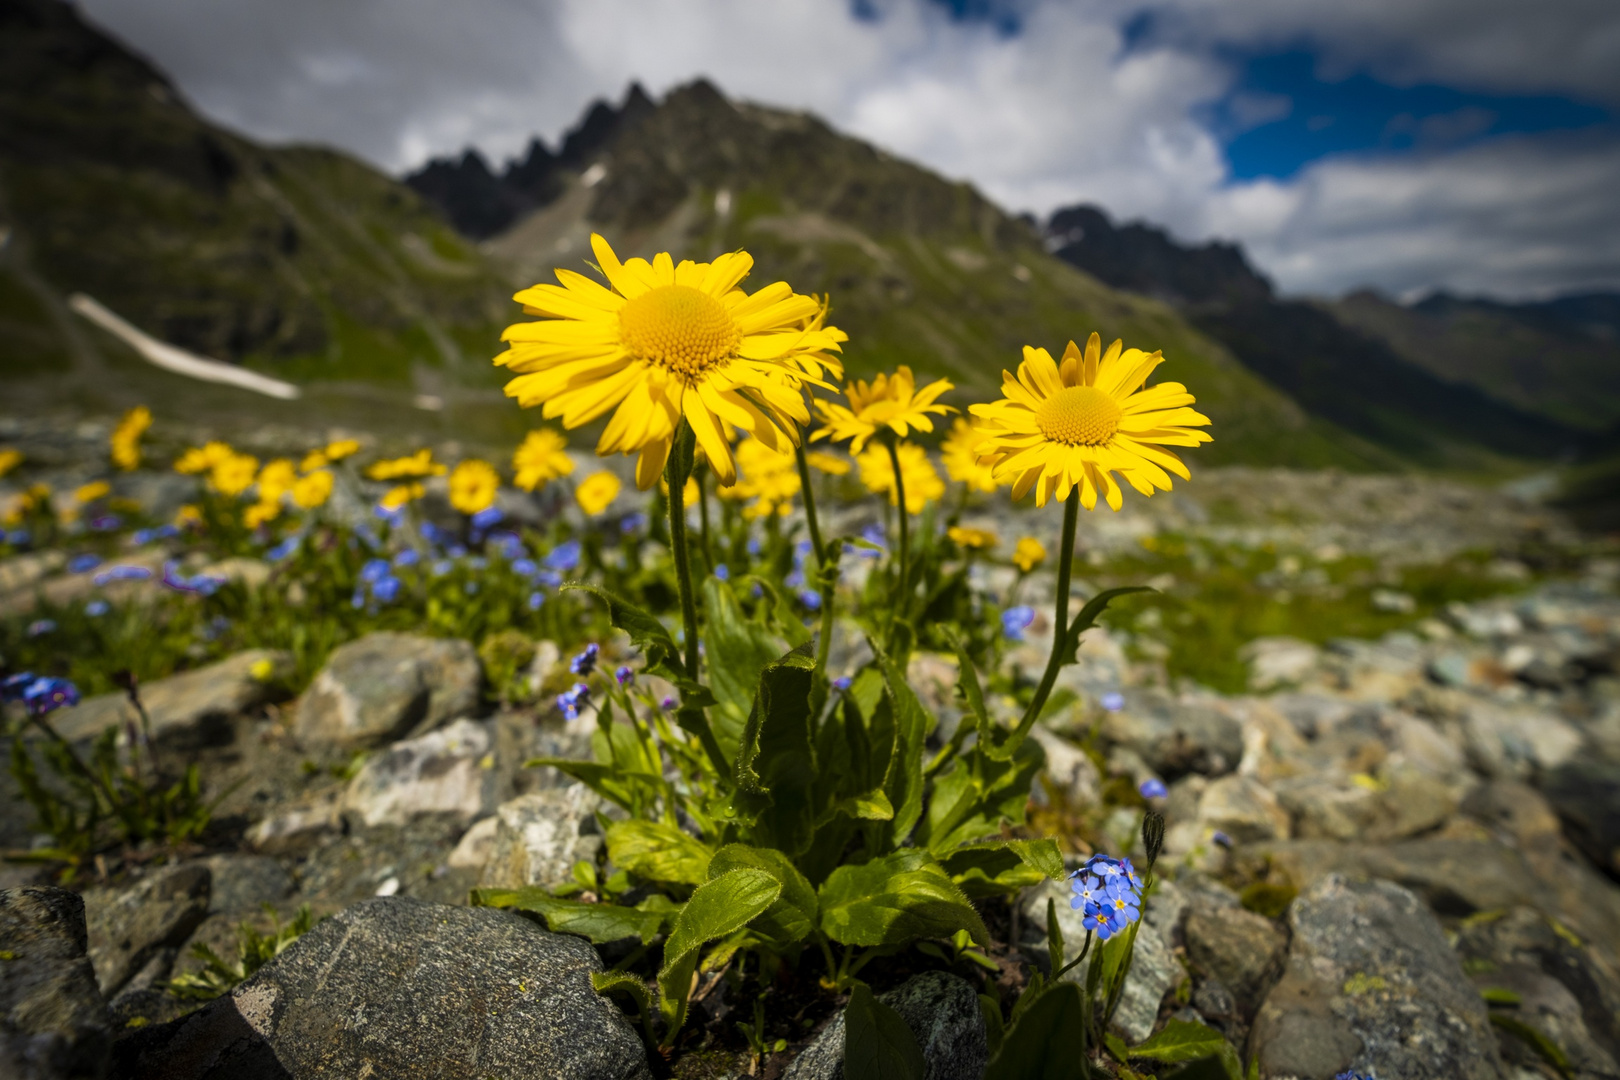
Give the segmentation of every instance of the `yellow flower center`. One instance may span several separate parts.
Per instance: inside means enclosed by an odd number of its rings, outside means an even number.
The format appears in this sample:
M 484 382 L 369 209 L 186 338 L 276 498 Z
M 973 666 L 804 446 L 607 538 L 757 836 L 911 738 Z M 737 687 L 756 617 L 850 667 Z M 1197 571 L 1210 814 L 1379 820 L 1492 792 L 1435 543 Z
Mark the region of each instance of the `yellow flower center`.
M 660 286 L 626 302 L 620 312 L 620 335 L 623 345 L 639 358 L 691 380 L 735 355 L 742 334 L 721 301 L 693 287 L 678 285 Z
M 1092 386 L 1067 387 L 1044 400 L 1035 412 L 1036 425 L 1048 439 L 1073 446 L 1077 445 L 1094 446 L 1106 443 L 1116 432 L 1123 414 L 1121 406 L 1110 395 Z

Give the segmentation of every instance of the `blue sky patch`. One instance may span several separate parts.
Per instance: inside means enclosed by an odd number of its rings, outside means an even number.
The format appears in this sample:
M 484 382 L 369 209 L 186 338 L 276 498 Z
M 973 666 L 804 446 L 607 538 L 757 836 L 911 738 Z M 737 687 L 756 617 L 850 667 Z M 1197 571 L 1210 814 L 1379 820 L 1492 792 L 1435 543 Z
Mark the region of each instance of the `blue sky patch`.
M 1401 153 L 1459 148 L 1493 136 L 1588 128 L 1614 123 L 1615 118 L 1607 109 L 1560 96 L 1503 96 L 1472 93 L 1430 83 L 1398 88 L 1361 73 L 1335 82 L 1318 77 L 1316 58 L 1303 50 L 1247 57 L 1236 86 L 1202 118 L 1225 146 L 1234 179 L 1289 178 L 1311 162 L 1332 155 L 1359 153 Z

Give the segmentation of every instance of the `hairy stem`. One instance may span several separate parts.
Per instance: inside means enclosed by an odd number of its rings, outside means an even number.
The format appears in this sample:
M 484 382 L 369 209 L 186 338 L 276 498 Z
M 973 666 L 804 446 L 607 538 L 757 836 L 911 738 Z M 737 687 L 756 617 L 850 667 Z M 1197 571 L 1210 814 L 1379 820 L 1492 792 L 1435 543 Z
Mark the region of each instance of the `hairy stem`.
M 908 587 L 909 583 L 909 515 L 898 449 L 898 441 L 892 432 L 884 431 L 883 440 L 888 450 L 894 475 L 894 492 L 899 524 L 899 575 L 898 592 L 900 602 L 896 604 L 895 617 L 902 617 L 909 605 Z
M 1066 502 L 1056 590 L 1052 650 L 1046 670 L 1020 726 L 1021 730 L 1028 728 L 1032 719 L 1038 717 L 1050 694 L 1062 664 L 1068 633 L 1067 617 L 1074 547 L 1079 508 L 1080 491 L 1077 485 Z

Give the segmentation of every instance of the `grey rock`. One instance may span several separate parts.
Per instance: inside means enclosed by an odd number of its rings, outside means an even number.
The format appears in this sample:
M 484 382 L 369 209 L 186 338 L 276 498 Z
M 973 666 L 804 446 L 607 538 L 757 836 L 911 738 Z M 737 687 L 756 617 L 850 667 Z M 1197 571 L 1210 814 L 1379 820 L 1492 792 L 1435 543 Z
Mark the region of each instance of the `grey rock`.
M 1357 778 L 1315 774 L 1285 778 L 1272 783 L 1279 801 L 1292 817 L 1292 834 L 1300 838 L 1377 841 L 1396 840 L 1431 830 L 1448 819 L 1459 806 L 1464 788 L 1440 782 L 1409 765 L 1385 769 L 1379 778 Z
M 298 739 L 310 744 L 336 746 L 369 746 L 402 736 L 428 731 L 451 719 L 471 713 L 477 708 L 482 675 L 475 649 L 470 642 L 379 631 L 338 647 L 299 702 L 295 730 Z
M 247 831 L 245 839 L 252 847 L 265 854 L 299 853 L 307 850 L 341 827 L 341 798 L 337 792 L 325 792 L 316 796 L 312 801 L 284 808 L 257 822 Z
M 210 856 L 199 861 L 210 871 L 210 913 L 231 913 L 257 910 L 264 903 L 275 903 L 291 895 L 297 887 L 291 876 L 276 860 L 267 856 L 235 853 Z
M 161 949 L 181 946 L 208 914 L 211 880 L 209 869 L 198 862 L 154 871 L 133 886 L 122 890 L 98 889 L 87 891 L 84 896 L 89 942 L 88 954 L 103 992 L 113 995 Z
M 480 870 L 487 864 L 494 849 L 494 841 L 499 825 L 499 818 L 491 816 L 474 823 L 463 834 L 445 861 L 448 866 L 458 868 Z
M 1355 883 L 1333 874 L 1303 893 L 1289 911 L 1293 938 L 1284 975 L 1263 1003 L 1251 1038 L 1263 1075 L 1327 1079 L 1344 1069 L 1405 1080 L 1502 1080 L 1507 1076 L 1483 1002 L 1452 951 L 1437 920 L 1416 895 L 1388 882 Z
M 1620 977 L 1615 973 L 1614 958 L 1605 956 L 1529 908 L 1516 908 L 1497 917 L 1469 920 L 1459 928 L 1456 949 L 1472 979 L 1481 990 L 1494 987 L 1514 991 L 1524 999 L 1514 1014 L 1554 1040 L 1568 1055 L 1580 1075 L 1620 1077 Z M 1513 1041 L 1502 1044 L 1510 1058 L 1523 1052 Z
M 1439 837 L 1409 840 L 1391 844 L 1360 844 L 1302 841 L 1258 845 L 1250 855 L 1267 861 L 1301 889 L 1335 872 L 1359 879 L 1384 878 L 1419 893 L 1437 913 L 1462 916 L 1520 906 L 1530 907 L 1558 919 L 1601 948 L 1620 956 L 1620 892 L 1556 842 L 1556 838 L 1520 850 L 1495 839 L 1459 839 Z
M 1252 1017 L 1278 971 L 1287 942 L 1285 932 L 1270 920 L 1240 907 L 1206 902 L 1195 902 L 1190 905 L 1182 928 L 1188 957 L 1203 973 L 1211 976 L 1227 989 L 1244 1019 Z
M 1478 769 L 1489 776 L 1525 779 L 1542 770 L 1556 769 L 1575 759 L 1585 741 L 1578 728 L 1552 713 L 1542 710 L 1479 701 L 1470 704 L 1463 714 L 1463 724 L 1470 756 Z
M 290 674 L 294 665 L 291 654 L 280 650 L 247 650 L 205 667 L 181 673 L 143 685 L 139 690 L 155 736 L 213 743 L 229 740 L 228 720 L 273 698 L 280 678 Z M 50 717 L 58 732 L 72 741 L 98 736 L 106 727 L 139 721 L 125 694 L 121 692 L 93 697 L 76 707 L 58 710 Z M 264 663 L 270 664 L 268 677 L 258 677 L 264 673 Z
M 1620 875 L 1620 764 L 1593 758 L 1587 758 L 1567 763 L 1545 775 L 1539 784 L 1543 793 L 1565 823 L 1567 832 L 1573 842 L 1594 862 L 1614 875 Z
M 487 725 L 464 719 L 414 739 L 400 741 L 366 759 L 345 792 L 344 809 L 358 815 L 366 825 L 403 824 L 417 816 L 438 812 L 470 820 L 494 810 L 497 780 L 491 748 L 493 739 Z
M 1207 702 L 1181 700 L 1156 691 L 1128 692 L 1125 709 L 1105 714 L 1100 733 L 1105 741 L 1134 751 L 1161 776 L 1174 777 L 1189 772 L 1218 776 L 1235 768 L 1244 754 L 1241 722 Z
M 1088 808 L 1097 805 L 1100 800 L 1101 777 L 1096 765 L 1086 753 L 1073 743 L 1037 725 L 1031 732 L 1031 737 L 1041 745 L 1046 757 L 1046 776 L 1055 794 L 1060 794 L 1068 806 L 1074 808 Z
M 531 885 L 555 886 L 570 880 L 573 865 L 579 860 L 594 861 L 604 842 L 594 814 L 602 801 L 581 782 L 566 788 L 549 788 L 502 803 L 496 813 L 497 823 L 490 856 L 482 875 L 483 886 L 513 888 Z
M 593 990 L 590 977 L 602 964 L 587 941 L 549 932 L 515 913 L 495 909 L 455 907 L 395 897 L 363 901 L 318 925 L 237 989 L 192 1016 L 123 1040 L 117 1048 L 119 1075 L 135 1080 L 236 1080 L 243 1077 L 417 1078 L 443 1080 L 488 1076 L 580 1080 L 651 1080 L 641 1042 L 620 1010 Z
M 959 665 L 956 657 L 938 653 L 916 652 L 909 658 L 907 666 L 907 681 L 924 705 L 939 720 L 932 738 L 942 742 L 949 739 L 961 721 L 962 712 L 955 696 L 955 690 L 960 678 Z
M 968 982 L 952 974 L 934 971 L 914 976 L 898 987 L 879 995 L 878 999 L 895 1010 L 911 1029 L 926 1062 L 924 1080 L 980 1080 L 988 1061 L 988 1044 L 984 1020 L 976 993 Z M 841 1011 L 785 1069 L 782 1080 L 843 1080 L 844 1016 Z
M 1239 657 L 1249 665 L 1249 685 L 1255 690 L 1265 690 L 1288 684 L 1301 682 L 1314 672 L 1320 659 L 1320 649 L 1312 643 L 1289 637 L 1263 637 L 1251 641 L 1240 650 Z
M 1198 803 L 1197 820 L 1205 829 L 1222 831 L 1238 844 L 1287 838 L 1290 833 L 1291 819 L 1271 791 L 1254 778 L 1240 775 L 1228 775 L 1212 781 L 1203 792 Z
M 62 1080 L 104 1076 L 111 1039 L 107 1010 L 86 952 L 87 936 L 83 901 L 75 893 L 47 886 L 0 890 L 0 1013 L 0 1075 L 18 1080 Z

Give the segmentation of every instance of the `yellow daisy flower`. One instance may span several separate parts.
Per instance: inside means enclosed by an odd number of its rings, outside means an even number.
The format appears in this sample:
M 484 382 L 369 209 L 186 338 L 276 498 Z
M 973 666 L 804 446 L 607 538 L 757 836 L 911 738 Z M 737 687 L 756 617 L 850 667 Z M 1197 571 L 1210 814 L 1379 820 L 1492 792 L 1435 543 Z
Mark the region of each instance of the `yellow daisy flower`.
M 802 491 L 795 453 L 790 450 L 775 450 L 755 439 L 746 439 L 735 448 L 739 472 L 736 485 L 718 490 L 722 498 L 754 501 L 743 510 L 744 518 L 755 519 L 772 515 L 787 516 L 791 511 L 793 498 Z
M 941 378 L 918 391 L 911 368 L 901 365 L 893 376 L 880 373 L 870 384 L 858 379 L 844 388 L 848 406 L 817 399 L 815 405 L 824 425 L 813 434 L 813 441 L 829 437 L 837 441 L 851 440 L 850 451 L 859 455 L 867 440 L 885 427 L 904 439 L 912 429 L 931 433 L 934 424 L 928 414 L 945 415 L 956 410 L 952 407 L 935 403 L 938 396 L 954 387 L 950 381 Z
M 199 507 L 194 504 L 184 504 L 177 511 L 173 522 L 179 529 L 203 525 L 203 516 Z
M 252 455 L 232 453 L 215 464 L 209 469 L 209 484 L 217 491 L 229 497 L 239 496 L 255 483 L 259 468 L 258 459 Z
M 76 502 L 82 505 L 104 497 L 110 493 L 111 489 L 109 484 L 104 481 L 94 481 L 81 486 L 74 491 L 74 498 Z
M 23 459 L 22 453 L 14 449 L 8 448 L 0 451 L 0 477 L 3 477 L 13 470 Z
M 343 439 L 329 442 L 322 452 L 329 462 L 335 462 L 340 461 L 360 451 L 360 443 L 353 439 Z
M 959 418 L 953 422 L 950 434 L 943 441 L 941 447 L 943 464 L 951 480 L 964 484 L 969 490 L 992 493 L 998 488 L 991 466 L 980 462 L 976 448 L 982 436 L 969 422 Z
M 330 464 L 330 460 L 323 450 L 318 449 L 309 452 L 304 456 L 299 465 L 299 472 L 308 474 L 323 468 Z
M 961 526 L 952 526 L 946 531 L 950 540 L 965 548 L 977 550 L 991 550 L 998 544 L 999 540 L 996 534 L 987 530 Z
M 370 479 L 383 481 L 401 479 L 419 479 L 431 476 L 444 475 L 448 470 L 446 465 L 433 461 L 431 448 L 422 448 L 414 454 L 394 459 L 376 461 L 365 470 L 365 475 Z
M 425 486 L 419 482 L 410 482 L 397 485 L 387 491 L 378 502 L 387 511 L 398 511 L 409 503 L 421 498 L 425 493 Z
M 290 495 L 294 504 L 304 510 L 315 509 L 325 504 L 331 496 L 334 486 L 334 475 L 329 469 L 316 469 L 298 478 L 291 488 Z
M 249 507 L 243 512 L 243 521 L 246 528 L 254 529 L 273 520 L 280 515 L 281 507 L 280 501 L 261 500 Z
M 176 472 L 186 475 L 194 475 L 208 472 L 234 455 L 235 451 L 229 444 L 219 441 L 210 441 L 202 447 L 191 447 L 176 462 L 173 467 Z
M 567 441 L 563 434 L 551 428 L 540 428 L 529 432 L 513 455 L 514 485 L 525 492 L 543 489 L 550 481 L 572 474 L 574 463 L 566 451 Z
M 1018 540 L 1012 558 L 1014 565 L 1022 572 L 1029 573 L 1041 565 L 1046 557 L 1046 549 L 1039 540 L 1031 536 L 1025 536 Z
M 928 503 L 945 495 L 945 485 L 922 447 L 910 442 L 899 444 L 897 448 L 906 499 L 906 513 L 920 514 Z M 857 457 L 861 482 L 871 492 L 887 496 L 892 506 L 898 502 L 894 481 L 894 472 L 888 449 L 881 446 L 870 446 Z
M 806 454 L 806 461 L 808 465 L 826 474 L 841 477 L 847 475 L 851 470 L 852 466 L 849 460 L 840 456 L 825 452 L 811 452 Z
M 610 288 L 572 271 L 556 270 L 560 285 L 539 284 L 515 295 L 528 313 L 548 318 L 509 326 L 503 335 L 510 348 L 494 361 L 518 373 L 504 389 L 524 407 L 543 406 L 543 414 L 573 429 L 613 411 L 596 448 L 598 455 L 639 453 L 636 477 L 639 488 L 648 490 L 662 472 L 680 418 L 685 417 L 722 484 L 735 482 L 735 466 L 725 427 L 738 427 L 775 447 L 781 435 L 796 443 L 799 426 L 810 422 L 802 391 L 806 383 L 820 385 L 824 369 L 841 376 L 842 366 L 834 356 L 848 336 L 824 324 L 825 305 L 778 282 L 749 295 L 736 286 L 752 268 L 753 258 L 743 251 L 718 256 L 712 263 L 675 262 L 668 253 L 621 263 L 605 239 L 593 233 L 591 246 Z
M 1185 464 L 1163 445 L 1196 446 L 1212 438 L 1198 428 L 1211 421 L 1189 407 L 1195 400 L 1179 382 L 1138 389 L 1164 358 L 1114 342 L 1103 355 L 1098 334 L 1092 333 L 1084 353 L 1071 341 L 1059 365 L 1045 349 L 1026 347 L 1017 376 L 1004 371 L 1003 400 L 970 407 L 985 438 L 977 447 L 982 459 L 993 466 L 997 481 L 1013 483 L 1012 497 L 1017 500 L 1034 487 L 1038 506 L 1054 496 L 1061 501 L 1078 487 L 1083 507 L 1093 509 L 1100 494 L 1115 511 L 1123 502 L 1115 473 L 1144 495 L 1171 488 L 1170 472 L 1189 480 Z
M 449 500 L 453 508 L 464 514 L 471 515 L 486 509 L 494 503 L 499 487 L 499 477 L 493 465 L 480 459 L 466 459 L 459 463 L 449 476 Z
M 621 480 L 611 471 L 601 470 L 587 477 L 576 487 L 575 496 L 579 506 L 589 516 L 597 516 L 607 509 L 621 491 Z
M 279 458 L 266 463 L 259 472 L 257 480 L 259 500 L 268 503 L 279 503 L 282 497 L 289 492 L 297 481 L 297 471 L 291 459 Z
M 126 412 L 110 437 L 110 455 L 115 466 L 123 471 L 133 471 L 141 462 L 140 438 L 153 422 L 150 410 L 143 405 L 133 408 Z

